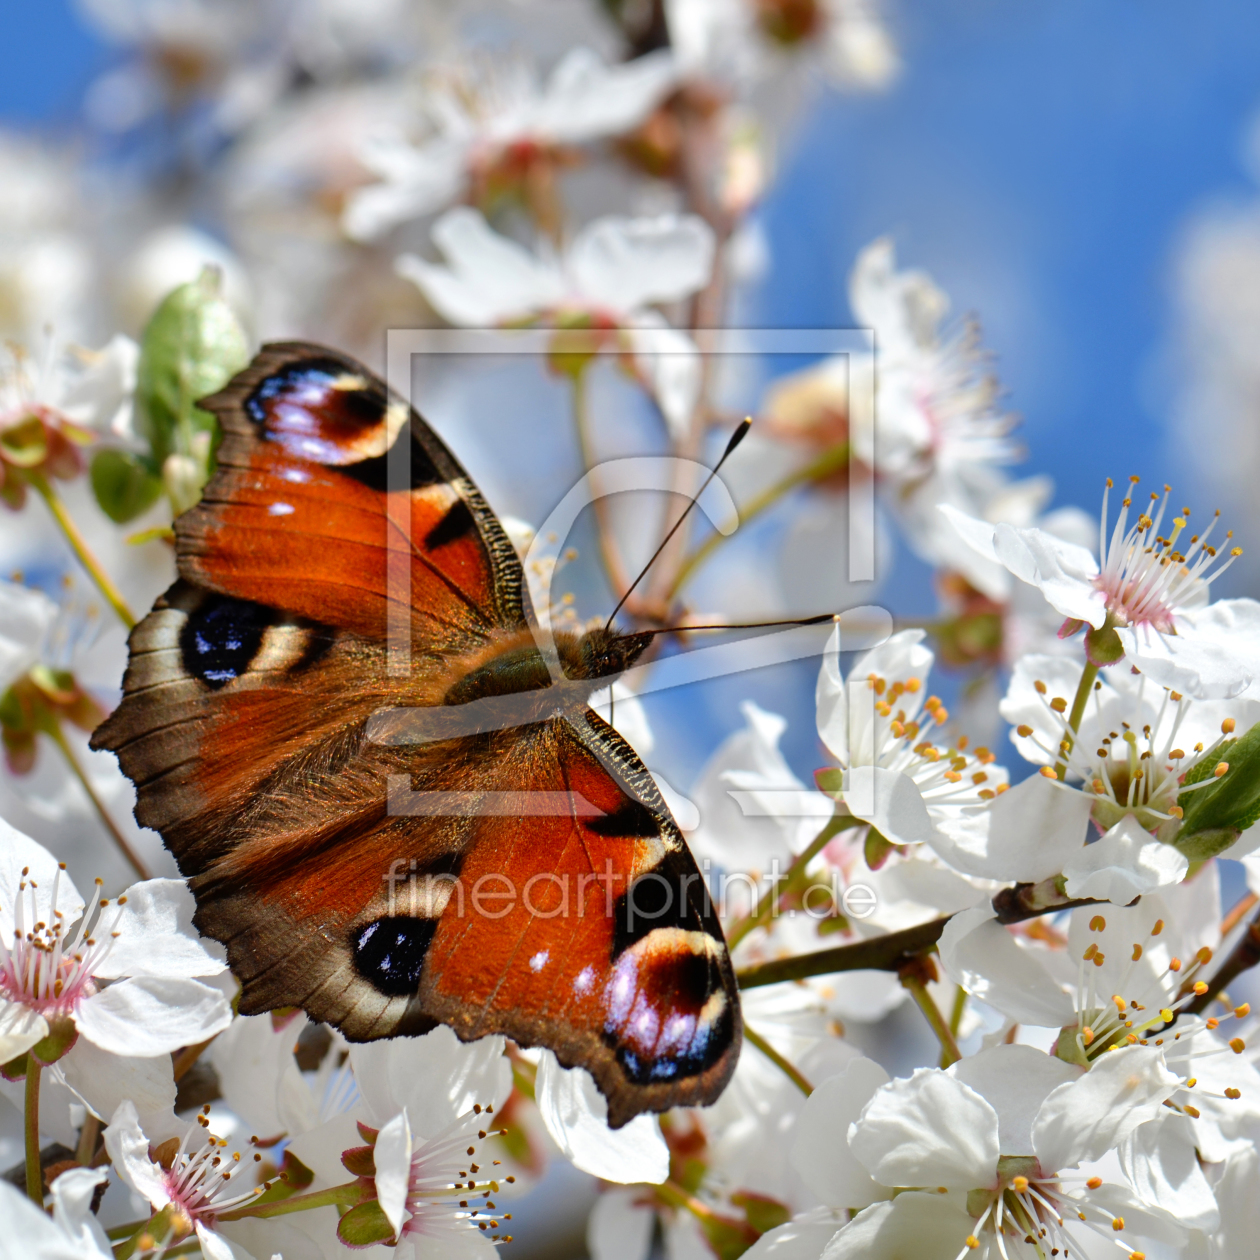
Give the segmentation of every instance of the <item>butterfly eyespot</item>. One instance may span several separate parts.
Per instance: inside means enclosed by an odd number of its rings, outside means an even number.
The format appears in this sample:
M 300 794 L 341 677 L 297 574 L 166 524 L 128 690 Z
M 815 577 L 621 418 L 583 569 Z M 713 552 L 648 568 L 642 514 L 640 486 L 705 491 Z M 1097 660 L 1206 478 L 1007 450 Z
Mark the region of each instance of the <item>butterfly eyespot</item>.
M 734 1023 L 716 953 L 721 946 L 705 934 L 658 927 L 618 957 L 605 990 L 605 1023 L 603 1036 L 630 1080 L 638 1084 L 672 1081 L 701 1074 L 724 1057 L 734 1038 Z
M 415 993 L 418 987 L 426 955 L 437 925 L 437 920 L 406 916 L 385 916 L 353 931 L 351 941 L 354 965 L 357 971 L 385 996 L 408 996 Z
M 256 603 L 220 597 L 211 597 L 189 614 L 180 634 L 180 647 L 183 664 L 186 672 L 216 690 L 245 673 L 258 655 L 268 628 L 276 622 L 277 614 L 271 609 Z

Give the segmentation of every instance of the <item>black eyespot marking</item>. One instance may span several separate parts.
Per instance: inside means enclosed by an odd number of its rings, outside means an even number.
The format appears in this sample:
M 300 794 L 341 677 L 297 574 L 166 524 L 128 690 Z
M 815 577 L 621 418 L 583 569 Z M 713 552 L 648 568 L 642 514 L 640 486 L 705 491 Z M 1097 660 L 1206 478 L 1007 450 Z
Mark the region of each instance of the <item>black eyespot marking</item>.
M 455 542 L 476 532 L 476 524 L 471 511 L 465 501 L 461 498 L 454 503 L 439 522 L 429 531 L 424 540 L 424 551 L 431 552 L 445 545 Z
M 211 597 L 189 614 L 180 636 L 181 657 L 187 672 L 216 690 L 246 672 L 260 650 L 265 632 L 278 619 L 275 611 L 260 604 L 223 597 Z
M 661 834 L 661 825 L 653 813 L 642 802 L 627 797 L 614 811 L 583 820 L 585 827 L 599 835 L 633 838 L 652 838 Z
M 617 959 L 605 993 L 606 1002 L 603 1041 L 613 1050 L 627 1077 L 638 1085 L 665 1082 L 702 1074 L 721 1060 L 734 1040 L 733 994 L 729 991 L 720 959 L 667 932 L 646 940 Z
M 415 993 L 418 987 L 427 950 L 437 927 L 437 920 L 404 916 L 385 916 L 353 932 L 351 940 L 354 966 L 378 991 L 387 996 L 407 996 Z
M 658 928 L 677 928 L 683 930 L 704 930 L 698 916 L 688 902 L 678 879 L 672 878 L 660 870 L 653 870 L 639 877 L 615 902 L 612 959 L 617 959 L 623 952 Z
M 265 378 L 245 400 L 244 407 L 253 422 L 268 427 L 284 427 L 284 411 L 291 406 L 317 412 L 333 406 L 337 423 L 346 428 L 366 428 L 381 423 L 386 405 L 385 397 L 378 388 L 344 390 L 335 388 L 335 383 L 348 375 L 348 367 L 334 360 L 312 359 L 294 364 Z
M 392 460 L 398 461 L 397 449 L 401 444 L 410 442 L 409 458 L 399 462 L 401 466 L 398 473 L 402 480 L 401 485 L 414 489 L 442 482 L 443 478 L 417 438 L 406 426 L 396 438 L 394 448 L 385 454 L 342 466 L 341 471 L 371 489 L 385 494 L 390 488 L 389 474 Z

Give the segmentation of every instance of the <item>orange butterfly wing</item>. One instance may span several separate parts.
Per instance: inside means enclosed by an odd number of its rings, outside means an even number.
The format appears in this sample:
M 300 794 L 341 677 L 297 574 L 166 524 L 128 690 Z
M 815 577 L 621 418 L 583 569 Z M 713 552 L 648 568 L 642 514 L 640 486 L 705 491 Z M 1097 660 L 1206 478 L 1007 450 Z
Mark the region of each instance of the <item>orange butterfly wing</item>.
M 570 694 L 529 724 L 427 744 L 374 744 L 368 722 L 381 708 L 440 706 L 453 685 L 506 651 L 530 651 L 532 617 L 519 560 L 490 509 L 439 439 L 359 364 L 318 346 L 270 346 L 207 406 L 220 415 L 225 435 L 203 502 L 175 523 L 181 579 L 133 632 L 123 703 L 94 736 L 94 746 L 113 749 L 138 790 L 137 820 L 161 831 L 198 899 L 197 926 L 227 946 L 245 1014 L 294 1005 L 360 1039 L 420 1032 L 444 1021 L 466 1040 L 496 1032 L 553 1049 L 564 1064 L 587 1066 L 609 1101 L 610 1122 L 620 1125 L 640 1111 L 714 1100 L 733 1069 L 740 1041 L 739 1002 L 724 942 L 701 877 L 647 771 L 617 734 Z M 464 793 L 459 809 L 415 814 L 413 793 Z M 400 676 L 389 633 L 401 631 L 411 666 Z

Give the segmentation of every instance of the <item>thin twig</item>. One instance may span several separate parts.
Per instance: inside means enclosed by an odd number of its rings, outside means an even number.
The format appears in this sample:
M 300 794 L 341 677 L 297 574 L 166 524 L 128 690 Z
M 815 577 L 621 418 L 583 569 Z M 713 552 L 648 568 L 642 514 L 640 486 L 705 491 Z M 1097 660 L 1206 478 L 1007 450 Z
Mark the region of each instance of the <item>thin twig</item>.
M 45 731 L 58 747 L 123 856 L 142 881 L 151 878 L 150 873 L 110 815 L 105 805 L 96 792 L 79 762 L 59 725 L 55 723 Z
M 1226 989 L 1238 975 L 1260 964 L 1260 912 L 1253 919 L 1233 949 L 1208 983 L 1207 991 L 1193 999 L 1185 1009 L 1188 1013 L 1198 1014 L 1206 1010 L 1222 991 Z
M 38 475 L 33 475 L 28 479 L 44 500 L 75 554 L 102 594 L 129 630 L 135 626 L 137 620 L 117 588 L 88 546 L 80 531 L 68 512 L 64 503 L 46 479 Z
M 744 1038 L 755 1047 L 777 1067 L 808 1097 L 813 1091 L 813 1086 L 793 1064 L 776 1050 L 766 1039 L 745 1024 L 743 1028 Z
M 912 967 L 903 971 L 900 980 L 921 1010 L 941 1046 L 940 1068 L 947 1068 L 962 1058 L 953 1033 L 928 989 L 925 981 L 917 968 Z

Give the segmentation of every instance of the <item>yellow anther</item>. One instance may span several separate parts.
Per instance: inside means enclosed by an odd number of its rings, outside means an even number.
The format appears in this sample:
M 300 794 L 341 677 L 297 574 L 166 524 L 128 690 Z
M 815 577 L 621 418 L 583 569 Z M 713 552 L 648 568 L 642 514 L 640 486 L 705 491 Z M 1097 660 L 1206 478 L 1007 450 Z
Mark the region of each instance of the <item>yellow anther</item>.
M 1244 1003 L 1234 1008 L 1233 1014 L 1237 1017 L 1241 1019 L 1246 1017 L 1250 1012 L 1250 1007 L 1249 1003 Z
M 1233 1087 L 1226 1087 L 1224 1091 L 1225 1096 L 1231 1100 L 1237 1100 L 1241 1098 L 1241 1091 Z
M 1027 1191 L 1029 1183 L 1027 1178 L 1021 1175 L 1017 1175 L 1012 1181 L 1011 1185 L 1017 1194 L 1022 1194 Z
M 1141 945 L 1136 942 L 1133 947 L 1132 960 L 1135 962 L 1140 960 L 1143 953 L 1143 949 Z
M 1235 729 L 1236 723 L 1234 718 L 1225 718 L 1221 724 L 1221 729 L 1223 734 L 1231 734 Z
M 1229 1045 L 1230 1049 L 1236 1054 L 1240 1054 L 1245 1050 L 1246 1046 L 1245 1041 L 1241 1038 L 1236 1037 L 1230 1040 Z
M 1027 724 L 1022 724 L 1017 727 L 1017 733 L 1020 737 L 1027 738 L 1033 734 L 1033 728 Z
M 1169 1008 L 1165 1007 L 1160 1009 L 1159 1013 L 1162 1020 L 1166 1023 L 1170 1023 L 1174 1018 L 1174 1012 Z
M 1095 1190 L 1101 1187 L 1103 1183 L 1102 1178 L 1096 1176 L 1087 1180 L 1086 1185 L 1088 1189 Z
M 1099 932 L 1106 930 L 1106 920 L 1102 915 L 1096 914 L 1090 919 L 1088 927 L 1090 931 Z
M 1039 772 L 1042 776 L 1052 779 L 1056 779 L 1057 777 L 1053 768 L 1049 766 L 1042 766 Z
M 1216 766 L 1213 772 L 1215 778 L 1221 778 L 1229 769 L 1229 763 L 1221 760 Z
M 1208 985 L 1202 981 L 1194 983 L 1193 991 L 1198 997 L 1208 992 Z
M 1125 1226 L 1124 1217 L 1115 1217 L 1112 1221 L 1112 1227 L 1114 1231 L 1118 1232 L 1124 1229 Z

